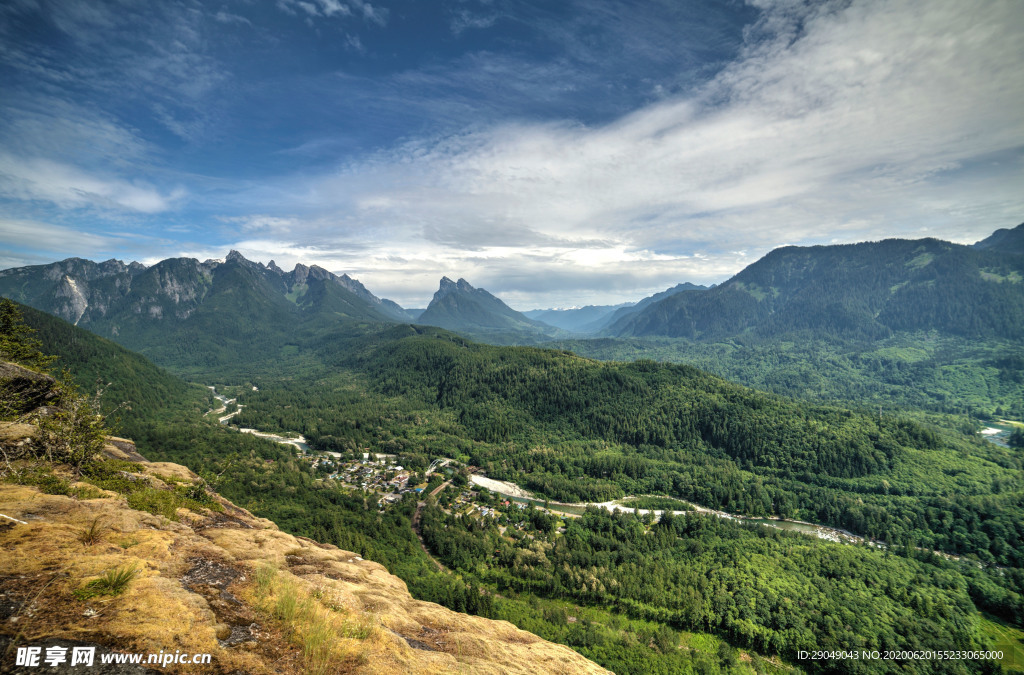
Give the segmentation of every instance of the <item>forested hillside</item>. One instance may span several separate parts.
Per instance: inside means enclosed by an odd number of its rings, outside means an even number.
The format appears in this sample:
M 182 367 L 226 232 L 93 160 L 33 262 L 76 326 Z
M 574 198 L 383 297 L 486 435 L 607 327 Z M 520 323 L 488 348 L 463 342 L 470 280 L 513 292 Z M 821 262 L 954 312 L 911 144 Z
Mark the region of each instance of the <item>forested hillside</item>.
M 566 501 L 601 501 L 629 494 L 668 494 L 709 506 L 754 515 L 772 514 L 825 523 L 895 543 L 910 543 L 1017 565 L 1024 554 L 1024 508 L 1019 455 L 979 440 L 939 431 L 903 417 L 800 402 L 746 389 L 689 367 L 649 363 L 599 363 L 567 353 L 529 348 L 505 348 L 477 345 L 440 331 L 405 327 L 362 343 L 348 343 L 345 355 L 336 354 L 332 367 L 274 383 L 244 397 L 246 407 L 236 419 L 240 425 L 301 432 L 319 449 L 345 451 L 367 448 L 432 456 L 454 456 L 555 499 Z
M 439 570 L 420 548 L 412 530 L 416 501 L 408 498 L 380 511 L 367 495 L 338 487 L 284 447 L 200 420 L 156 418 L 133 427 L 140 452 L 192 465 L 224 494 L 298 534 L 320 538 L 382 562 L 408 582 L 415 595 L 461 610 L 509 619 L 552 640 L 562 641 L 618 672 L 683 672 L 692 667 L 733 669 L 741 663 L 729 642 L 765 668 L 772 653 L 787 658 L 812 640 L 840 649 L 856 634 L 868 645 L 931 645 L 933 638 L 966 649 L 989 644 L 975 606 L 1013 623 L 1021 620 L 1022 493 L 1019 455 L 900 418 L 805 403 L 747 389 L 694 369 L 651 362 L 601 363 L 562 351 L 479 345 L 437 328 L 365 327 L 350 322 L 344 332 L 316 332 L 296 348 L 290 369 L 252 371 L 258 391 L 239 387 L 244 407 L 234 422 L 268 431 L 301 431 L 315 448 L 343 453 L 390 452 L 413 471 L 422 471 L 433 457 L 453 457 L 554 499 L 599 501 L 628 494 L 665 494 L 738 513 L 794 517 L 839 526 L 887 542 L 891 553 L 863 551 L 696 518 L 660 526 L 592 513 L 555 538 L 549 516 L 532 518 L 533 537 L 493 539 L 492 529 L 426 510 L 420 525 L 427 543 L 458 575 Z M 822 581 L 836 575 L 847 588 L 866 588 L 892 618 L 869 626 L 851 615 L 846 628 L 824 621 L 820 607 L 857 607 L 859 601 Z M 944 564 L 920 546 L 1013 566 L 1008 570 Z M 815 589 L 816 604 L 777 605 L 781 593 Z M 81 330 L 58 321 L 51 330 L 68 336 L 54 344 L 81 342 Z M 784 560 L 774 586 L 758 580 L 771 560 Z M 657 588 L 684 588 L 698 578 L 697 595 L 658 593 Z M 951 672 L 971 672 L 984 664 L 947 664 Z M 805 667 L 828 672 L 840 664 L 825 662 Z M 91 361 L 106 364 L 111 353 L 99 350 Z M 586 625 L 567 624 L 569 616 L 585 617 Z M 693 651 L 677 650 L 679 644 L 706 645 Z M 244 364 L 231 364 L 224 373 L 243 372 Z M 920 590 L 914 595 L 900 592 L 910 582 Z M 752 598 L 754 614 L 737 602 Z M 730 573 L 718 563 L 736 558 Z
M 59 356 L 52 367 L 55 371 L 68 370 L 81 389 L 89 394 L 102 389 L 102 406 L 120 422 L 117 431 L 131 435 L 142 425 L 159 420 L 177 420 L 193 418 L 208 410 L 213 399 L 204 387 L 188 383 L 119 345 L 74 326 L 58 318 L 25 306 L 18 306 L 24 322 L 36 332 L 43 352 Z
M 1024 257 L 996 249 L 978 249 L 933 239 L 899 240 L 833 246 L 787 247 L 776 249 L 723 284 L 702 293 L 676 293 L 608 327 L 609 334 L 620 336 L 656 335 L 714 340 L 751 333 L 761 336 L 777 336 L 804 330 L 814 337 L 881 338 L 902 331 L 933 330 L 962 337 L 1020 339 L 1024 334 Z
M 806 334 L 793 334 L 776 339 L 754 337 L 709 341 L 662 337 L 567 340 L 544 343 L 548 347 L 572 351 L 594 359 L 624 361 L 641 359 L 688 364 L 753 388 L 814 401 L 836 401 L 855 408 L 913 409 L 953 414 L 970 427 L 969 419 L 1007 418 L 1024 420 L 1024 346 L 1019 341 L 996 339 L 969 339 L 931 331 L 902 333 L 880 340 L 846 340 L 817 338 Z
M 943 649 L 950 644 L 969 645 L 976 640 L 970 594 L 984 587 L 997 592 L 993 577 L 927 556 L 884 556 L 862 547 L 839 547 L 796 534 L 743 525 L 708 516 L 665 517 L 656 524 L 632 514 L 611 514 L 591 507 L 580 518 L 566 520 L 564 533 L 555 531 L 556 522 L 546 521 L 543 512 L 526 512 L 538 524 L 525 536 L 505 537 L 495 523 L 430 507 L 423 512 L 424 537 L 445 563 L 457 569 L 478 570 L 481 578 L 504 592 L 526 592 L 547 598 L 562 598 L 587 605 L 610 606 L 627 616 L 654 620 L 685 629 L 716 632 L 738 646 L 781 655 L 798 664 L 798 651 L 841 649 L 850 644 L 867 650 Z M 983 663 L 942 664 L 908 661 L 899 665 L 879 663 L 843 668 L 843 672 L 977 672 L 986 669 Z M 604 646 L 608 637 L 596 630 L 578 638 L 590 647 Z M 835 665 L 800 663 L 811 672 L 835 670 Z

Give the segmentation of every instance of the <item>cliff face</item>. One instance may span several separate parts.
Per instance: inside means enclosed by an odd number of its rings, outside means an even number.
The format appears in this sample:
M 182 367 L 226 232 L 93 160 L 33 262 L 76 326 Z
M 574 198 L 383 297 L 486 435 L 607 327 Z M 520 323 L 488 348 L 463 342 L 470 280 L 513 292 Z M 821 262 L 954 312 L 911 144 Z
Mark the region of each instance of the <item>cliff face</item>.
M 97 646 L 97 657 L 112 652 L 154 654 L 210 654 L 209 665 L 133 666 L 99 672 L 326 673 L 570 673 L 607 672 L 566 647 L 549 643 L 508 623 L 461 614 L 411 598 L 404 583 L 381 566 L 343 550 L 281 532 L 272 522 L 256 517 L 219 496 L 203 492 L 200 480 L 189 469 L 175 464 L 140 462 L 127 441 L 107 445 L 108 483 L 136 486 L 121 493 L 78 482 L 62 467 L 48 467 L 72 495 L 46 494 L 47 480 L 34 479 L 42 488 L 23 484 L 34 469 L 17 461 L 0 487 L 0 577 L 0 648 L 3 672 L 36 672 L 39 668 L 18 668 L 14 662 L 18 646 L 48 646 Z M 8 429 L 1 444 L 9 449 L 22 444 L 34 431 L 28 424 Z M 187 501 L 162 501 L 162 494 L 190 496 Z M 188 504 L 168 510 L 166 504 Z

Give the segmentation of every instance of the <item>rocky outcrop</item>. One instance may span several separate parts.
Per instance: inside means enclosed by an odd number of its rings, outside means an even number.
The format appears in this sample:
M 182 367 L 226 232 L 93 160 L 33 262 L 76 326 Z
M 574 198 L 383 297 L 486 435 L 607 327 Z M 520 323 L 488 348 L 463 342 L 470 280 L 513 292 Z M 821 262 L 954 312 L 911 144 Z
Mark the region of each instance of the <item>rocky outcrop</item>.
M 98 653 L 210 654 L 209 666 L 166 666 L 157 672 L 220 673 L 607 673 L 567 647 L 549 643 L 506 622 L 465 615 L 410 597 L 405 584 L 382 566 L 335 547 L 281 532 L 272 522 L 257 517 L 216 495 L 209 508 L 177 509 L 176 520 L 131 508 L 126 497 L 79 483 L 72 486 L 76 496 L 44 494 L 36 487 L 0 482 L 0 618 L 0 645 L 9 644 L 0 671 L 11 672 L 16 646 L 95 645 Z M 156 490 L 178 490 L 201 481 L 185 467 L 164 462 L 124 466 L 123 477 Z M 117 593 L 107 593 L 104 579 L 126 570 L 131 580 Z M 115 438 L 109 447 L 123 451 Z
M 57 396 L 55 388 L 56 382 L 52 376 L 40 373 L 10 362 L 0 361 L 0 405 L 10 408 L 8 414 L 17 415 L 47 404 Z
M 134 441 L 127 439 L 111 436 L 106 437 L 107 444 L 104 448 L 105 454 L 110 457 L 135 462 L 145 462 L 149 461 L 138 452 Z
M 56 286 L 55 296 L 58 300 L 57 315 L 72 323 L 77 324 L 88 307 L 89 303 L 82 288 L 76 280 L 66 274 Z

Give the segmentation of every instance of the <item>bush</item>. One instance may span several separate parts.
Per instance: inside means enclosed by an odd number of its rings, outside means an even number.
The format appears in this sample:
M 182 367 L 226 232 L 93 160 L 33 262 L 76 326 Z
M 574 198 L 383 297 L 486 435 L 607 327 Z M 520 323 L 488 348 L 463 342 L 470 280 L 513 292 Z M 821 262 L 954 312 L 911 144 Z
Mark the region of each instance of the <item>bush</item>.
M 37 438 L 40 443 L 44 457 L 50 461 L 69 464 L 78 476 L 86 464 L 92 462 L 103 446 L 108 433 L 103 416 L 98 413 L 101 391 L 91 399 L 78 393 L 77 386 L 72 383 L 69 373 L 65 372 L 57 386 L 61 403 L 54 413 L 39 419 Z

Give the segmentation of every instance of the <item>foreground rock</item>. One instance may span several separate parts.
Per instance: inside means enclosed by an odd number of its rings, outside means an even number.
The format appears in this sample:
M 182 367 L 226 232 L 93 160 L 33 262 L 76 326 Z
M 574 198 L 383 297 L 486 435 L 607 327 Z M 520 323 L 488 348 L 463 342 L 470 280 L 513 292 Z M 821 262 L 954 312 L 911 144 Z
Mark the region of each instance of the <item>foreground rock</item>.
M 0 672 L 14 672 L 17 646 L 49 646 L 95 645 L 98 652 L 210 654 L 210 664 L 129 667 L 101 672 L 322 673 L 607 673 L 567 647 L 549 643 L 506 622 L 470 616 L 411 598 L 404 583 L 381 566 L 342 549 L 283 533 L 270 521 L 258 518 L 214 494 L 210 508 L 176 510 L 177 521 L 131 508 L 123 495 L 74 483 L 80 498 L 42 493 L 36 486 L 0 484 L 0 610 L 0 647 L 7 646 Z M 199 480 L 188 468 L 169 463 L 144 463 L 124 475 L 167 491 Z M 135 571 L 119 594 L 104 585 L 115 571 Z

